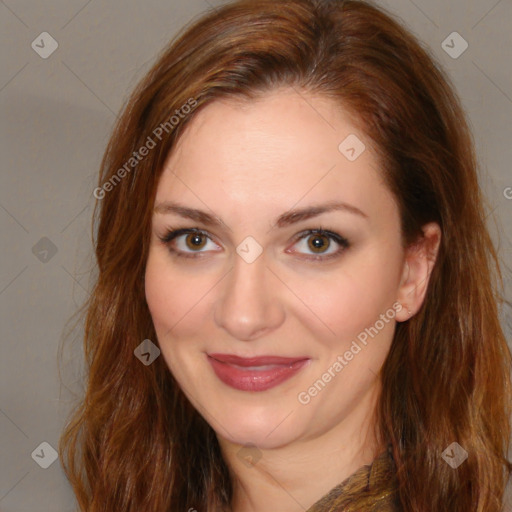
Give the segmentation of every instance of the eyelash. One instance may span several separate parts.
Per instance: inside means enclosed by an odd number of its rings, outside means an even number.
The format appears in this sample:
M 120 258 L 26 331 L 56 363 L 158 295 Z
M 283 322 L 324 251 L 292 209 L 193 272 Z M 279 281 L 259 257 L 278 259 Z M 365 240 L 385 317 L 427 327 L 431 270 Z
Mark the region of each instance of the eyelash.
M 320 228 L 306 230 L 298 234 L 294 239 L 293 246 L 301 240 L 306 239 L 310 236 L 315 235 L 322 235 L 335 242 L 341 247 L 337 251 L 326 256 L 318 255 L 313 255 L 301 256 L 305 259 L 316 262 L 329 260 L 339 256 L 343 252 L 350 247 L 350 242 L 345 238 L 335 232 L 319 227 Z M 193 252 L 189 253 L 180 251 L 175 249 L 171 246 L 171 242 L 178 237 L 187 234 L 198 234 L 206 237 L 213 241 L 211 236 L 207 232 L 197 228 L 183 228 L 181 229 L 168 229 L 163 236 L 158 236 L 161 242 L 168 246 L 169 251 L 178 257 L 193 258 L 202 257 L 203 252 Z

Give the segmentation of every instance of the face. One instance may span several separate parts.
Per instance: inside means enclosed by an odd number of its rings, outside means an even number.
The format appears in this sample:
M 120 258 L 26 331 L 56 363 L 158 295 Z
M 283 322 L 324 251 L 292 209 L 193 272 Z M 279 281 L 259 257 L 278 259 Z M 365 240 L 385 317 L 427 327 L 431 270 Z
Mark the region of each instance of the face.
M 185 394 L 223 440 L 271 448 L 318 437 L 350 419 L 360 405 L 378 386 L 377 376 L 389 350 L 400 305 L 396 305 L 404 270 L 404 257 L 397 204 L 380 176 L 378 163 L 365 136 L 332 100 L 283 88 L 250 103 L 216 101 L 197 114 L 168 158 L 158 186 L 153 217 L 152 238 L 146 270 L 146 296 L 163 358 Z

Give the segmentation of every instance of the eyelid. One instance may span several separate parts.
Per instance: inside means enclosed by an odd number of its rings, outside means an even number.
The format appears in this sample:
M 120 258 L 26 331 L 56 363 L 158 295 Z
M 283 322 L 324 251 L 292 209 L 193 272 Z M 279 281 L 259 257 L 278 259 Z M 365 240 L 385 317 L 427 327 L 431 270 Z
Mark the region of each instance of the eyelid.
M 310 235 L 319 234 L 324 235 L 335 240 L 335 241 L 341 245 L 348 244 L 348 240 L 342 236 L 335 232 L 326 228 L 319 227 L 317 228 L 313 228 L 304 230 L 296 235 L 295 234 L 294 240 L 295 242 L 306 237 Z
M 346 238 L 331 230 L 321 227 L 311 229 L 307 229 L 297 234 L 294 238 L 293 245 L 302 240 L 312 235 L 319 234 L 324 236 L 339 245 L 339 249 L 329 254 L 320 253 L 316 254 L 311 254 L 301 253 L 297 251 L 288 251 L 295 254 L 300 254 L 302 259 L 314 261 L 325 261 L 340 256 L 342 252 L 349 248 L 351 244 Z
M 313 235 L 318 234 L 325 236 L 339 245 L 339 249 L 333 253 L 325 255 L 321 253 L 316 254 L 307 254 L 296 251 L 286 251 L 293 254 L 300 254 L 302 259 L 314 261 L 324 261 L 338 256 L 344 251 L 350 247 L 350 242 L 344 237 L 333 231 L 320 226 L 317 228 L 306 229 L 294 236 L 292 246 L 301 240 Z M 176 229 L 168 227 L 164 235 L 158 237 L 161 242 L 169 246 L 172 241 L 179 236 L 196 233 L 204 236 L 211 240 L 215 244 L 219 245 L 215 240 L 216 237 L 213 236 L 206 230 L 198 228 L 178 228 Z M 168 248 L 176 255 L 191 258 L 195 258 L 200 257 L 210 251 L 192 251 L 188 252 Z
M 164 235 L 158 237 L 162 242 L 167 243 L 180 236 L 184 234 L 190 234 L 195 233 L 207 236 L 209 238 L 213 241 L 214 237 L 209 232 L 199 228 L 176 228 L 178 229 L 171 228 L 167 228 Z
M 171 248 L 171 242 L 175 239 L 181 236 L 191 234 L 199 234 L 206 237 L 217 245 L 219 245 L 215 240 L 215 239 L 208 231 L 198 228 L 178 228 L 176 229 L 168 227 L 164 235 L 158 235 L 159 240 L 168 247 L 169 251 L 180 257 L 195 258 L 202 257 L 205 253 L 211 251 L 191 251 L 189 252 Z

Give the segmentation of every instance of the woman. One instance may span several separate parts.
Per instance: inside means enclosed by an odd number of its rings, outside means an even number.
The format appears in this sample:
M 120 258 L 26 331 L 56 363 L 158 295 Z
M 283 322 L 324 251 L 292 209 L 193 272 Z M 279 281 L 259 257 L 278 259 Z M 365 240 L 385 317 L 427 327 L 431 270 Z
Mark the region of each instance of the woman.
M 85 339 L 88 373 L 87 393 L 60 440 L 66 470 L 83 511 L 280 511 L 367 510 L 499 512 L 512 464 L 507 459 L 510 432 L 510 354 L 498 318 L 500 273 L 494 249 L 486 228 L 471 137 L 460 104 L 446 77 L 416 40 L 385 12 L 363 1 L 294 0 L 283 2 L 242 0 L 217 9 L 190 26 L 162 55 L 132 95 L 116 127 L 104 157 L 96 196 L 99 215 L 96 244 L 99 277 L 88 306 Z

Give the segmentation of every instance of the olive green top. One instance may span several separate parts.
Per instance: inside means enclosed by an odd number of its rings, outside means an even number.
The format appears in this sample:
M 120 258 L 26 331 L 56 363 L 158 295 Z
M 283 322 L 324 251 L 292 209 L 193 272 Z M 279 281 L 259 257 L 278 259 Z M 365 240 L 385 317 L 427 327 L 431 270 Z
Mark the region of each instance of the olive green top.
M 306 511 L 310 512 L 397 512 L 402 511 L 397 498 L 396 487 L 396 471 L 390 448 L 376 458 L 372 464 L 363 466 L 340 484 L 334 488 Z M 375 492 L 384 487 L 387 489 L 383 492 Z M 383 483 L 388 484 L 383 487 Z M 376 494 L 378 496 L 372 498 Z

